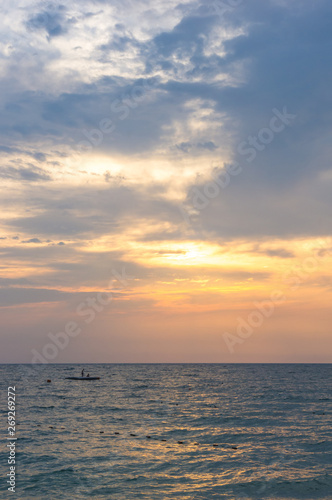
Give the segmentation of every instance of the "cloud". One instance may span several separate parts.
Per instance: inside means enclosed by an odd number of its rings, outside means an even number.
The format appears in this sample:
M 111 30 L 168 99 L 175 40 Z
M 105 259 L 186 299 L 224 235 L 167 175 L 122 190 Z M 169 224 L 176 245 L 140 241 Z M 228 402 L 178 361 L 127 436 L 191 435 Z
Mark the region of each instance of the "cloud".
M 37 238 L 31 238 L 31 239 L 23 241 L 21 242 L 24 243 L 42 243 L 41 240 L 40 240 Z
M 195 148 L 208 151 L 221 150 L 225 133 L 232 137 L 233 157 L 239 143 L 264 126 L 274 107 L 289 106 L 290 111 L 298 114 L 298 125 L 277 138 L 257 159 L 251 174 L 257 181 L 276 188 L 328 167 L 330 148 L 324 139 L 328 136 L 331 120 L 324 100 L 328 99 L 328 82 L 331 76 L 328 62 L 330 33 L 327 22 L 331 9 L 328 2 L 322 1 L 314 8 L 305 0 L 299 13 L 295 3 L 286 6 L 274 1 L 265 2 L 254 0 L 249 7 L 243 3 L 237 8 L 231 9 L 221 18 L 216 14 L 212 4 L 189 2 L 182 4 L 172 3 L 174 12 L 160 3 L 136 5 L 132 15 L 143 19 L 145 15 L 154 29 L 143 33 L 133 29 L 131 16 L 123 17 L 125 7 L 115 2 L 112 25 L 114 34 L 103 43 L 96 37 L 91 37 L 91 52 L 85 56 L 86 45 L 84 37 L 75 41 L 76 46 L 81 40 L 83 49 L 78 61 L 81 65 L 86 57 L 101 49 L 105 54 L 111 50 L 123 54 L 117 64 L 125 57 L 132 57 L 137 63 L 128 71 L 123 70 L 109 76 L 109 60 L 100 60 L 86 83 L 82 66 L 75 66 L 75 78 L 67 77 L 64 68 L 59 67 L 61 84 L 59 88 L 49 89 L 49 65 L 55 56 L 59 61 L 70 56 L 70 49 L 55 53 L 51 43 L 42 50 L 40 70 L 44 77 L 40 79 L 38 91 L 31 91 L 24 77 L 20 80 L 21 89 L 13 94 L 10 89 L 0 128 L 4 135 L 14 138 L 51 138 L 54 142 L 74 145 L 85 139 L 82 131 L 96 129 L 101 119 L 108 118 L 115 120 L 116 130 L 94 149 L 134 154 L 166 148 L 176 134 L 175 123 L 186 127 L 195 109 L 186 109 L 189 99 L 210 100 L 212 115 L 202 120 L 206 127 L 212 129 L 214 121 L 222 116 L 226 126 L 219 128 L 219 144 L 211 133 L 203 140 L 188 136 L 176 144 L 197 144 L 189 153 L 195 155 Z M 93 32 L 92 26 L 83 23 L 83 19 L 91 21 L 101 12 L 91 12 L 92 6 L 90 2 L 79 9 L 72 3 L 57 6 L 52 4 L 36 13 L 28 10 L 27 27 L 31 33 L 45 31 L 51 40 L 62 35 L 71 43 L 73 36 L 69 29 L 79 18 L 81 27 L 90 36 Z M 119 115 L 109 110 L 113 101 L 122 99 L 147 75 L 158 76 L 160 82 L 148 96 L 135 108 L 129 108 L 130 114 L 125 120 L 119 120 Z M 104 34 L 111 17 L 106 8 L 102 13 L 104 24 L 98 21 L 100 33 Z M 315 165 L 314 159 L 320 150 L 320 165 Z M 315 68 L 309 71 L 307 60 L 312 60 Z M 112 53 L 111 64 L 116 61 Z M 153 23 L 153 15 L 159 24 Z M 14 77 L 8 73 L 12 83 Z
M 77 217 L 71 214 L 67 211 L 45 211 L 43 214 L 30 217 L 23 217 L 10 220 L 10 226 L 17 228 L 27 233 L 36 233 L 48 236 L 76 236 L 80 234 L 84 235 L 93 230 L 94 226 L 98 224 L 98 217 L 96 216 Z
M 192 148 L 192 144 L 189 142 L 183 142 L 181 143 L 176 145 L 175 147 L 179 150 L 185 153 L 188 153 Z
M 328 189 L 324 182 L 306 182 L 298 187 L 281 192 L 262 188 L 259 183 L 252 186 L 249 182 L 243 186 L 243 179 L 232 178 L 229 185 L 224 189 L 217 186 L 219 194 L 213 198 L 206 197 L 207 187 L 215 181 L 212 176 L 205 182 L 201 182 L 191 186 L 188 191 L 186 204 L 182 207 L 188 215 L 195 205 L 203 208 L 196 210 L 196 214 L 190 217 L 192 226 L 199 232 L 203 230 L 206 238 L 234 239 L 243 238 L 259 239 L 263 237 L 288 238 L 330 235 L 330 227 L 329 220 L 332 216 L 332 203 L 327 194 Z M 238 177 L 242 176 L 247 179 L 241 172 Z M 331 181 L 327 184 L 331 187 Z
M 75 20 L 66 18 L 66 6 L 59 4 L 61 5 L 50 5 L 48 10 L 44 10 L 34 15 L 27 20 L 26 26 L 29 31 L 46 31 L 50 39 L 61 35 L 65 35 L 68 31 L 70 25 Z
M 40 187 L 38 191 L 34 189 L 33 193 L 34 197 L 31 211 L 25 216 L 11 218 L 6 221 L 7 227 L 17 230 L 32 238 L 41 237 L 88 239 L 92 239 L 104 234 L 120 234 L 128 228 L 128 221 L 149 219 L 159 224 L 163 221 L 172 221 L 176 224 L 182 224 L 181 214 L 176 203 L 166 199 L 161 195 L 147 196 L 147 190 L 143 184 L 132 186 L 119 184 L 115 181 L 102 189 L 94 186 L 89 187 L 81 186 L 75 188 L 68 186 L 61 189 L 47 189 Z M 23 204 L 29 204 L 29 200 L 22 200 Z
M 232 38 L 224 42 L 226 54 L 222 61 L 228 72 L 235 65 L 242 66 L 244 74 L 244 82 L 232 88 L 226 88 L 222 91 L 218 104 L 218 108 L 227 112 L 232 118 L 236 133 L 235 152 L 238 145 L 250 135 L 256 135 L 260 128 L 266 126 L 273 108 L 281 108 L 286 105 L 290 112 L 297 115 L 296 123 L 284 133 L 280 135 L 259 154 L 251 169 L 251 175 L 257 183 L 276 188 L 298 183 L 301 179 L 329 168 L 326 156 L 330 154 L 330 148 L 326 143 L 319 155 L 319 162 L 315 161 L 321 142 L 331 129 L 332 118 L 323 103 L 329 99 L 325 82 L 331 81 L 332 71 L 328 63 L 331 37 L 326 21 L 331 14 L 331 5 L 324 1 L 314 6 L 307 1 L 303 2 L 300 14 L 295 3 L 286 8 L 273 2 L 267 2 L 262 9 L 262 2 L 256 1 L 240 10 L 246 25 L 246 33 Z M 309 69 L 308 60 L 313 61 Z M 243 160 L 239 154 L 237 159 Z
M 119 23 L 114 25 L 112 37 L 106 44 L 101 44 L 98 48 L 101 52 L 108 55 L 110 52 L 117 51 L 123 53 L 131 50 L 135 48 L 141 48 L 141 43 L 136 39 L 135 39 L 131 33 L 127 31 L 125 25 Z
M 147 69 L 151 71 L 151 66 L 156 64 L 157 59 L 159 63 L 160 58 L 165 58 L 168 63 L 172 63 L 171 67 L 175 73 L 184 67 L 184 62 L 188 57 L 189 59 L 203 51 L 204 43 L 204 36 L 208 34 L 214 22 L 213 16 L 193 16 L 189 15 L 182 18 L 180 22 L 170 31 L 165 31 L 155 36 L 152 42 L 151 55 L 148 60 Z M 174 54 L 176 54 L 177 63 L 174 62 Z
M 199 142 L 195 144 L 196 143 L 186 142 L 182 142 L 178 144 L 175 145 L 175 148 L 184 153 L 192 153 L 196 150 L 201 150 L 205 152 L 208 151 L 213 152 L 219 147 L 215 145 L 213 141 Z
M 20 151 L 19 149 L 6 146 L 1 145 L 0 147 L 0 151 L 4 152 L 8 154 L 15 154 Z
M 0 277 L 0 287 L 5 287 L 21 285 L 30 285 L 32 284 L 31 281 L 25 278 L 4 278 Z
M 4 55 L 3 107 L 0 116 L 1 151 L 6 155 L 34 158 L 37 165 L 17 162 L 2 167 L 0 176 L 21 185 L 21 198 L 14 200 L 19 212 L 6 222 L 6 228 L 20 231 L 27 242 L 53 237 L 59 254 L 38 253 L 40 245 L 35 246 L 35 256 L 72 255 L 68 247 L 105 236 L 122 236 L 128 227 L 135 227 L 137 242 L 180 241 L 186 238 L 216 242 L 227 239 L 329 235 L 332 214 L 330 165 L 332 116 L 330 112 L 331 50 L 331 32 L 328 20 L 332 12 L 330 3 L 323 0 L 314 4 L 306 0 L 302 4 L 254 0 L 229 11 L 221 18 L 214 13 L 213 2 L 147 2 L 103 4 L 103 12 L 93 12 L 93 3 L 39 6 L 31 5 L 24 11 L 27 45 L 23 47 L 12 38 L 11 66 Z M 181 216 L 182 201 L 191 210 L 194 188 L 203 193 L 212 172 L 212 158 L 221 165 L 238 160 L 243 171 L 200 211 L 191 217 L 189 228 Z M 238 151 L 239 145 L 268 125 L 275 109 L 285 107 L 297 116 L 293 123 L 261 148 L 252 163 Z M 89 164 L 103 155 L 122 166 L 120 174 L 105 165 L 94 178 L 78 171 L 77 165 L 86 155 L 77 152 L 79 143 L 89 140 L 90 144 Z M 174 164 L 174 174 L 153 170 L 155 161 L 168 157 Z M 111 119 L 116 129 L 98 141 L 98 131 L 102 119 Z M 272 257 L 292 258 L 291 253 L 279 248 L 256 250 Z M 139 158 L 147 163 L 142 172 L 135 172 L 130 159 Z M 64 184 L 51 190 L 57 167 Z M 64 159 L 67 171 L 49 163 L 50 159 Z M 133 90 L 148 88 L 142 99 L 135 101 Z M 95 184 L 107 181 L 107 188 Z M 22 210 L 26 204 L 29 210 L 25 215 Z
M 49 288 L 32 288 L 4 287 L 0 287 L 0 307 L 6 307 L 15 305 L 34 304 L 39 304 L 57 302 L 59 303 L 64 302 L 71 303 L 75 306 L 87 298 L 91 297 L 92 293 L 82 292 L 67 292 Z M 118 296 L 122 293 L 117 291 L 112 291 L 113 298 Z
M 45 162 L 47 158 L 47 155 L 45 153 L 41 152 L 35 152 L 31 153 L 31 155 L 35 160 L 41 162 Z
M 13 167 L 10 166 L 6 167 L 0 167 L 0 177 L 4 179 L 11 179 L 21 181 L 28 181 L 32 182 L 45 181 L 51 181 L 51 176 L 45 170 L 35 166 L 27 167 Z
M 24 288 L 0 288 L 0 307 L 30 303 L 53 302 L 63 301 L 67 299 L 72 294 L 70 294 L 56 290 L 48 289 Z
M 264 254 L 270 257 L 278 257 L 286 259 L 295 257 L 294 253 L 286 250 L 284 249 L 278 248 L 280 249 L 269 249 L 256 251 L 256 253 Z
M 215 145 L 213 141 L 208 141 L 206 142 L 197 144 L 197 148 L 210 151 L 213 151 L 219 147 Z

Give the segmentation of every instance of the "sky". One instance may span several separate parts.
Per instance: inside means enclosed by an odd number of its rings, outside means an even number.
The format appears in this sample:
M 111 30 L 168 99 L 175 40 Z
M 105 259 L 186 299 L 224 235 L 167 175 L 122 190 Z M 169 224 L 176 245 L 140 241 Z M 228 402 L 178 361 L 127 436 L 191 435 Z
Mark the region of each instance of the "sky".
M 182 0 L 111 0 L 69 0 L 65 3 L 14 0 L 2 7 L 0 46 L 0 146 L 1 158 L 0 297 L 1 319 L 0 362 L 50 363 L 91 362 L 214 362 L 331 362 L 332 237 L 331 98 L 332 4 L 327 0 Z

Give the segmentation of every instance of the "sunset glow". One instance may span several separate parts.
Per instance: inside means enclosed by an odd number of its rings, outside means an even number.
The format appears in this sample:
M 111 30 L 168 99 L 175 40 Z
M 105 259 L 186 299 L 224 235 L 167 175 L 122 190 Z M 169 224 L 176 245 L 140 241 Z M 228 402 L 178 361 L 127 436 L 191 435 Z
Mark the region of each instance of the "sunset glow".
M 83 360 L 88 352 L 96 362 L 157 361 L 247 362 L 270 361 L 327 361 L 331 347 L 332 252 L 331 221 L 330 111 L 321 103 L 329 72 L 324 63 L 330 56 L 322 35 L 320 56 L 314 71 L 301 64 L 293 37 L 305 37 L 312 8 L 306 1 L 300 10 L 273 0 L 273 13 L 242 5 L 236 13 L 231 9 L 223 21 L 213 11 L 213 5 L 169 2 L 139 2 L 126 7 L 119 3 L 74 2 L 61 6 L 16 1 L 6 9 L 1 47 L 3 88 L 1 127 L 2 179 L 1 264 L 0 293 L 3 332 L 1 342 L 2 361 L 31 362 L 33 348 L 42 352 L 49 332 L 62 331 L 69 320 L 81 324 L 83 333 L 54 360 L 60 362 Z M 237 334 L 238 322 L 247 320 L 261 302 L 270 301 L 274 291 L 284 297 L 243 342 L 230 351 L 223 334 Z M 285 20 L 288 46 L 274 40 L 275 18 Z M 98 296 L 91 324 L 78 313 Z M 309 33 L 305 45 L 310 56 L 313 43 Z M 295 90 L 300 78 L 303 85 L 301 93 Z M 276 62 L 270 63 L 269 54 L 273 52 Z M 314 109 L 323 110 L 318 120 Z

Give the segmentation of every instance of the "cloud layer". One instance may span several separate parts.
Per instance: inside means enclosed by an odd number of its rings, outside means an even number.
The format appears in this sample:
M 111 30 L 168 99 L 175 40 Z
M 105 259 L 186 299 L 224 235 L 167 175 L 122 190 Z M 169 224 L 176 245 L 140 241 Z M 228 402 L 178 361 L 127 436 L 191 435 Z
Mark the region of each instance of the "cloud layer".
M 161 309 L 168 303 L 174 308 L 196 303 L 218 306 L 220 282 L 246 288 L 251 280 L 272 285 L 275 276 L 272 261 L 282 266 L 302 258 L 301 243 L 312 248 L 322 239 L 324 248 L 330 248 L 332 207 L 331 132 L 331 3 L 326 0 L 309 1 L 255 0 L 249 2 L 187 1 L 183 2 L 72 0 L 66 3 L 14 1 L 4 9 L 0 42 L 1 89 L 0 138 L 2 195 L 1 254 L 4 261 L 0 286 L 2 306 L 49 302 L 70 303 L 74 294 L 106 288 L 105 277 L 110 268 L 128 266 L 136 276 L 131 305 L 141 311 L 144 303 Z M 181 280 L 190 288 L 199 282 L 199 295 L 180 288 Z M 244 303 L 249 297 L 240 293 L 234 301 Z M 203 293 L 208 286 L 208 299 Z

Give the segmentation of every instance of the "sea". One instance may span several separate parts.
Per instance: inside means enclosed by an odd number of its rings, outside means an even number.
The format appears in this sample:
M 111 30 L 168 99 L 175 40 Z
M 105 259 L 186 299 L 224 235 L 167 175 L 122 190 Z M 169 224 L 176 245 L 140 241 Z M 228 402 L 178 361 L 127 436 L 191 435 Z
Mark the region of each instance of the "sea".
M 0 499 L 79 499 L 145 500 L 280 499 L 332 499 L 331 365 L 325 364 L 49 364 L 45 365 L 0 365 L 1 407 Z M 15 440 L 8 433 L 8 417 L 7 396 L 8 386 L 15 390 Z M 15 492 L 8 490 L 9 455 L 11 449 L 15 459 Z M 100 380 L 83 381 L 67 380 L 69 376 L 79 376 L 83 368 L 93 376 L 99 376 Z

